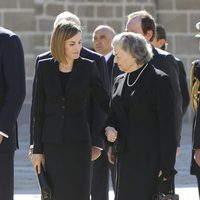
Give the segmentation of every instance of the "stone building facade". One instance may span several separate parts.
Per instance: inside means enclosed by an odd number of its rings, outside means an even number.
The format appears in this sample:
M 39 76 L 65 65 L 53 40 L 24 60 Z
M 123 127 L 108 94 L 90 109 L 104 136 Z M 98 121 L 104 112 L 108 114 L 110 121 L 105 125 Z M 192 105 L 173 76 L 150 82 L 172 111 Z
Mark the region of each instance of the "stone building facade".
M 199 57 L 198 44 L 198 40 L 193 36 L 196 34 L 195 25 L 200 19 L 200 11 L 199 13 L 200 4 L 200 0 L 116 0 L 0 0 L 0 26 L 10 29 L 19 34 L 22 40 L 25 54 L 27 85 L 27 95 L 24 107 L 30 107 L 32 82 L 32 78 L 34 70 L 34 63 L 36 55 L 49 49 L 49 44 L 50 36 L 54 20 L 56 15 L 65 10 L 70 11 L 78 16 L 82 22 L 84 35 L 83 42 L 85 46 L 92 47 L 91 40 L 92 32 L 97 25 L 102 24 L 107 24 L 112 26 L 118 33 L 124 30 L 127 15 L 131 12 L 143 9 L 147 10 L 155 17 L 157 22 L 161 24 L 166 28 L 168 36 L 168 51 L 180 58 L 184 62 L 186 69 L 188 75 L 189 73 L 191 61 Z M 185 117 L 186 121 L 191 121 L 191 112 L 190 109 Z

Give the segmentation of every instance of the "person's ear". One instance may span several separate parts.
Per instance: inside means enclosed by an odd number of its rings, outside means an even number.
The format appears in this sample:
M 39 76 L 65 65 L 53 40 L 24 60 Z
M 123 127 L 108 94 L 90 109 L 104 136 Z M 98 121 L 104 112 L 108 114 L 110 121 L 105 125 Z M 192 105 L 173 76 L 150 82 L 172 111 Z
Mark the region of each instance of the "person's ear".
M 166 42 L 166 40 L 164 39 L 161 39 L 157 40 L 159 47 L 160 48 L 164 46 Z
M 153 31 L 152 30 L 148 30 L 145 36 L 145 38 L 149 41 L 152 39 L 153 35 Z

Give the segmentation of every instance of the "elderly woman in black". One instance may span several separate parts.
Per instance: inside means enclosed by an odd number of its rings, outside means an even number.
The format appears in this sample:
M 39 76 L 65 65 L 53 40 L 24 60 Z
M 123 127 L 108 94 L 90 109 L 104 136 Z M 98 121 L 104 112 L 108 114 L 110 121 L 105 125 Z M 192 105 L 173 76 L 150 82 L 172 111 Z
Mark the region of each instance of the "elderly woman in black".
M 118 162 L 118 173 L 115 200 L 151 200 L 156 188 L 157 177 L 161 174 L 164 180 L 171 178 L 174 174 L 174 169 L 176 153 L 176 143 L 174 117 L 174 101 L 172 89 L 169 81 L 169 77 L 163 72 L 153 67 L 149 62 L 153 56 L 151 46 L 142 35 L 134 33 L 122 33 L 114 37 L 112 44 L 114 49 L 115 61 L 118 65 L 121 71 L 126 73 L 118 76 L 113 87 L 111 107 L 106 125 L 105 132 L 108 142 L 117 142 Z
M 87 102 L 89 95 L 93 95 L 99 103 L 102 109 L 107 112 L 109 103 L 109 97 L 102 85 L 94 62 L 80 57 L 80 51 L 82 47 L 82 35 L 80 27 L 74 23 L 63 20 L 53 29 L 51 40 L 51 53 L 53 57 L 39 61 L 37 69 L 36 80 L 36 89 L 33 103 L 34 129 L 33 143 L 34 142 L 32 162 L 36 172 L 40 173 L 41 165 L 45 167 L 52 191 L 52 200 L 89 200 L 90 188 L 90 172 L 91 150 L 91 140 L 87 115 Z

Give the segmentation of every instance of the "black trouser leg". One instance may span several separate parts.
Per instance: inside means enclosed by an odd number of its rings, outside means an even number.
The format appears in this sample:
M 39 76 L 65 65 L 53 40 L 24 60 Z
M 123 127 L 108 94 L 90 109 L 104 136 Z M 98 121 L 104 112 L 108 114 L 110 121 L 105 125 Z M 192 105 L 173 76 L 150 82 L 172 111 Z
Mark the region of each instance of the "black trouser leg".
M 7 153 L 0 153 L 0 200 L 13 200 L 14 190 L 14 152 L 11 152 Z

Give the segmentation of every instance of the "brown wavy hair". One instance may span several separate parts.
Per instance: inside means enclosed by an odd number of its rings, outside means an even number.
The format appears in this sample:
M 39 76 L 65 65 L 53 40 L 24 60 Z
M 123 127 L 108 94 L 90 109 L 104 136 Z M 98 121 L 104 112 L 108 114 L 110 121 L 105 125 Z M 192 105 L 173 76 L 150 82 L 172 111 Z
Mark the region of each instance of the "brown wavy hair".
M 195 69 L 196 71 L 195 67 L 196 65 L 195 60 L 192 64 L 191 70 L 190 73 L 190 91 L 191 101 L 191 105 L 193 112 L 196 112 L 197 110 L 199 100 L 200 88 L 200 82 L 198 78 L 196 77 L 195 76 Z

